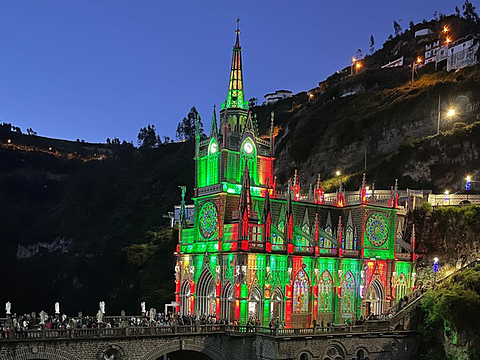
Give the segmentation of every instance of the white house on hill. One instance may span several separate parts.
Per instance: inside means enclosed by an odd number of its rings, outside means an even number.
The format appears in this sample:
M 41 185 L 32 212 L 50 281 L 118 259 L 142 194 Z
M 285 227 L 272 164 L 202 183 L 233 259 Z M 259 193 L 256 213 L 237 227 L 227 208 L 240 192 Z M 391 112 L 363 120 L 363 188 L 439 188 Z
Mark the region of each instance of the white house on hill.
M 273 93 L 269 93 L 264 95 L 265 101 L 264 100 L 264 105 L 266 105 L 271 104 L 283 99 L 292 97 L 293 95 L 292 91 L 286 90 L 278 90 Z

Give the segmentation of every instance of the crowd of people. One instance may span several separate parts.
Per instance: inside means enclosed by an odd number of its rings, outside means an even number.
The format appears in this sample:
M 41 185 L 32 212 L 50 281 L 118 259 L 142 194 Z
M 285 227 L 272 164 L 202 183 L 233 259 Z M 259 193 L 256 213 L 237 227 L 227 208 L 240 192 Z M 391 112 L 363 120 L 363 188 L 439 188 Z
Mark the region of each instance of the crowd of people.
M 21 337 L 21 334 L 29 331 L 54 330 L 62 331 L 67 330 L 90 329 L 122 329 L 129 328 L 133 331 L 139 331 L 143 328 L 159 328 L 158 332 L 163 332 L 161 328 L 170 327 L 180 327 L 179 331 L 199 331 L 203 328 L 207 327 L 208 331 L 219 330 L 224 327 L 218 325 L 231 325 L 233 330 L 240 325 L 237 319 L 232 321 L 224 318 L 219 318 L 215 315 L 202 315 L 198 317 L 195 315 L 183 315 L 170 313 L 162 313 L 150 314 L 146 313 L 142 316 L 135 316 L 129 317 L 125 316 L 111 317 L 92 317 L 88 316 L 68 317 L 65 315 L 58 315 L 49 316 L 46 314 L 39 318 L 33 312 L 31 315 L 27 314 L 17 316 L 16 314 L 10 315 L 5 319 L 0 319 L 0 339 L 9 338 L 10 333 L 16 334 L 16 337 Z M 258 318 L 252 316 L 248 319 L 243 331 L 252 332 L 255 328 L 263 326 Z M 270 330 L 285 328 L 285 321 L 275 317 L 267 324 Z M 372 315 L 367 318 L 354 319 L 346 320 L 345 325 L 361 325 L 367 320 L 381 320 Z M 318 322 L 314 320 L 312 324 L 314 328 L 325 328 L 334 327 L 335 323 L 329 323 L 322 320 Z M 408 299 L 404 299 L 403 304 L 407 303 Z M 184 329 L 189 326 L 192 328 Z

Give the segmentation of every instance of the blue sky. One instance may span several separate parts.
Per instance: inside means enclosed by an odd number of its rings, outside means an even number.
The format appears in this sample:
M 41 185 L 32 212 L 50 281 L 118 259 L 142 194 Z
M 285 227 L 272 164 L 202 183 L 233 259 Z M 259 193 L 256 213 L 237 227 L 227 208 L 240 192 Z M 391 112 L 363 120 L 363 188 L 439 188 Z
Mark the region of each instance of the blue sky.
M 151 124 L 155 125 L 159 134 L 174 137 L 177 124 L 188 112 L 191 106 L 196 106 L 202 116 L 205 128 L 209 129 L 213 103 L 219 106 L 226 98 L 232 47 L 235 39 L 235 19 L 240 16 L 241 38 L 246 96 L 262 99 L 264 94 L 279 89 L 290 89 L 295 93 L 310 89 L 333 72 L 348 65 L 351 57 L 359 47 L 367 52 L 370 35 L 374 34 L 378 48 L 393 31 L 392 21 L 397 20 L 406 29 L 410 20 L 420 22 L 423 18 L 431 19 L 435 10 L 448 14 L 453 13 L 455 5 L 461 6 L 463 2 L 452 0 L 397 1 L 383 0 L 354 1 L 298 0 L 254 1 L 116 0 L 0 0 L 0 121 L 12 123 L 23 128 L 32 127 L 40 135 L 74 140 L 78 138 L 91 142 L 104 142 L 107 137 L 135 141 L 139 128 Z

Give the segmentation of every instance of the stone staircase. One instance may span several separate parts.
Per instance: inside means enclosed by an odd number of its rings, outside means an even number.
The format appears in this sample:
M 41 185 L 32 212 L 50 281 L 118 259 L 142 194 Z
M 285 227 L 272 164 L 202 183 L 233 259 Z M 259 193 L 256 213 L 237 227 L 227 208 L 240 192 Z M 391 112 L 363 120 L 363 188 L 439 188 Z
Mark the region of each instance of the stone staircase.
M 399 304 L 397 304 L 390 309 L 389 314 L 390 328 L 397 330 L 409 330 L 413 329 L 417 326 L 420 319 L 420 312 L 419 312 L 421 301 L 424 295 L 428 290 L 422 292 L 421 289 L 417 289 L 409 294 L 407 294 L 408 302 L 403 308 L 399 309 Z M 465 265 L 462 268 L 458 269 L 444 278 L 437 280 L 436 284 L 440 284 L 450 277 L 468 268 L 472 268 L 480 264 L 480 260 L 476 260 Z

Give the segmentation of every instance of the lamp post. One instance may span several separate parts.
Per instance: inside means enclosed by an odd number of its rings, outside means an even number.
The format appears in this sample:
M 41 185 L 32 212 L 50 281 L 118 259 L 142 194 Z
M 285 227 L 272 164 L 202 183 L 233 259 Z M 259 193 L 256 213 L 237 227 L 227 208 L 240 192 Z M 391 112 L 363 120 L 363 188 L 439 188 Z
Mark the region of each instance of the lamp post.
M 417 57 L 416 62 L 415 60 L 412 64 L 412 76 L 411 83 L 412 87 L 414 83 L 414 77 L 415 67 L 420 65 L 422 63 L 422 59 L 421 57 Z
M 438 257 L 435 257 L 434 260 L 433 264 L 434 278 L 434 287 L 436 286 L 437 272 L 438 274 L 439 268 L 439 261 Z
M 441 94 L 439 94 L 438 103 L 438 107 L 437 126 L 437 134 L 438 136 L 440 131 L 441 115 Z M 450 120 L 454 117 L 455 117 L 457 113 L 455 108 L 453 107 L 451 107 L 447 109 L 446 116 L 448 120 Z

